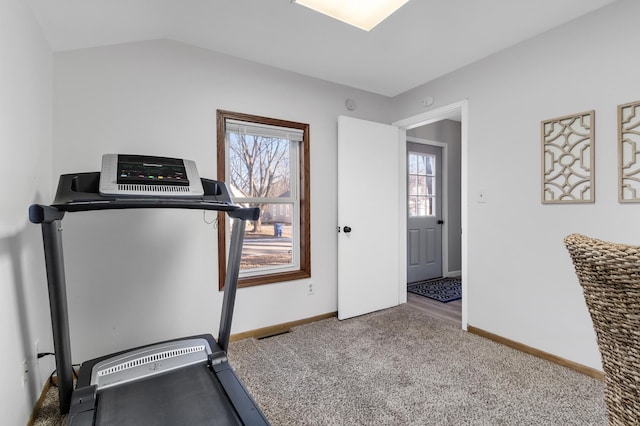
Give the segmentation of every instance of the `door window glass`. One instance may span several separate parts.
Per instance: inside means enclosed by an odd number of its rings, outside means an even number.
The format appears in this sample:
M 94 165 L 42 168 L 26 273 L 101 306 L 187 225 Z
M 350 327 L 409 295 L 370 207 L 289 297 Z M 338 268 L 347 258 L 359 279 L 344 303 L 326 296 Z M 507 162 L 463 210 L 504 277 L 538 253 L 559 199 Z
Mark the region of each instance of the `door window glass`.
M 436 159 L 435 155 L 422 153 L 416 153 L 410 152 L 408 156 L 408 208 L 410 217 L 417 217 L 434 216 L 436 208 L 435 204 L 436 172 Z

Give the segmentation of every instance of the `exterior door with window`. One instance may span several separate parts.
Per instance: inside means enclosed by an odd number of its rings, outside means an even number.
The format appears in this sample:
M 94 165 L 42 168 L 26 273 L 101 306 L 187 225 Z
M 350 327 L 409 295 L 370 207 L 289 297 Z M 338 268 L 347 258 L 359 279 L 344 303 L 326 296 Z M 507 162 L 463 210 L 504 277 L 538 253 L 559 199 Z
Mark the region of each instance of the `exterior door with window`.
M 442 276 L 442 148 L 436 146 L 407 142 L 407 196 L 408 200 L 407 237 L 407 278 L 408 284 Z

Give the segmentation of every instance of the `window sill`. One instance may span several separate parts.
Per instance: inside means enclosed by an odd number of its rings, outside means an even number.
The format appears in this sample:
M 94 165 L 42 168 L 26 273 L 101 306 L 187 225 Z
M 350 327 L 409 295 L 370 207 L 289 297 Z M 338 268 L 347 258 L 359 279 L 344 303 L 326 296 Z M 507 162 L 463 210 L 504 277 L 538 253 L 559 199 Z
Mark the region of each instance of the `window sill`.
M 240 278 L 238 280 L 238 287 L 240 288 L 249 287 L 257 285 L 268 284 L 303 279 L 312 277 L 310 271 L 296 270 L 297 271 L 292 271 L 272 274 Z

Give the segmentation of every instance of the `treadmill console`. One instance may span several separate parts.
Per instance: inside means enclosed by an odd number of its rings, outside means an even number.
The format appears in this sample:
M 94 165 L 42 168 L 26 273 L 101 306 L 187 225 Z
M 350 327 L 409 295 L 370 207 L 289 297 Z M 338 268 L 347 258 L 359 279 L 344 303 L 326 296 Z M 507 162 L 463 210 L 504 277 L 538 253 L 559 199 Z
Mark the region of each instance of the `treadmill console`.
M 201 197 L 205 193 L 194 161 L 173 158 L 138 155 L 106 154 L 102 158 L 102 167 L 100 176 L 99 189 L 100 194 L 110 196 L 192 197 Z

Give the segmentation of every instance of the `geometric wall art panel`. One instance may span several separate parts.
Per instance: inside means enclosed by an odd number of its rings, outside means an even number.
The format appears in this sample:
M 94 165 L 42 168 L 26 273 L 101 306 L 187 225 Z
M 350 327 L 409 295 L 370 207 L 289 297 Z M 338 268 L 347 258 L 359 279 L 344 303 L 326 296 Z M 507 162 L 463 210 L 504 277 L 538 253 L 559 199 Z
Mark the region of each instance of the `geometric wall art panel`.
M 595 150 L 595 111 L 587 112 L 541 121 L 542 162 L 542 203 L 548 204 L 559 203 L 595 203 L 595 166 L 594 162 Z
M 634 102 L 618 106 L 618 147 L 619 169 L 619 202 L 640 202 L 640 101 Z

